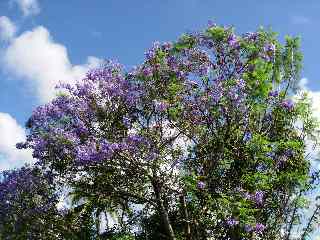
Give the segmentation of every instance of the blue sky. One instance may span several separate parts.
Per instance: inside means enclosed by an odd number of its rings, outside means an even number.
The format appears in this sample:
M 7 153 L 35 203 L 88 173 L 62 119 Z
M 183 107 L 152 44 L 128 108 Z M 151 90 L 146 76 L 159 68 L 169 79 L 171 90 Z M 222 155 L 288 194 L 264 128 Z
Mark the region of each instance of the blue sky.
M 320 100 L 320 86 L 318 82 L 318 75 L 320 50 L 318 46 L 320 33 L 319 27 L 320 19 L 320 2 L 316 0 L 302 1 L 292 0 L 272 1 L 258 1 L 254 0 L 240 1 L 188 0 L 150 0 L 146 1 L 102 0 L 81 1 L 77 0 L 60 1 L 40 0 L 0 0 L 0 129 L 2 133 L 0 140 L 0 168 L 11 167 L 21 164 L 24 160 L 20 158 L 27 156 L 16 153 L 13 147 L 15 141 L 23 139 L 24 133 L 23 126 L 35 106 L 47 102 L 53 94 L 52 90 L 54 85 L 60 80 L 71 82 L 80 77 L 91 67 L 95 66 L 102 59 L 116 59 L 129 68 L 140 63 L 143 59 L 145 50 L 155 41 L 167 41 L 174 40 L 186 31 L 198 30 L 206 26 L 208 20 L 212 19 L 219 24 L 235 26 L 237 32 L 242 33 L 255 30 L 260 26 L 271 27 L 274 31 L 279 32 L 279 38 L 283 39 L 286 34 L 301 36 L 304 61 L 302 76 L 315 101 Z M 314 111 L 320 118 L 320 108 Z
M 0 157 L 0 170 L 18 166 L 25 162 L 33 161 L 29 151 L 19 152 L 14 149 L 15 142 L 24 140 L 25 134 L 24 124 L 35 106 L 42 104 L 49 100 L 52 95 L 52 86 L 60 80 L 65 80 L 71 82 L 76 78 L 83 76 L 87 69 L 98 64 L 101 59 L 116 59 L 129 68 L 142 62 L 145 50 L 155 41 L 167 41 L 174 40 L 184 32 L 198 30 L 206 26 L 210 18 L 220 25 L 233 25 L 238 33 L 256 30 L 260 26 L 270 27 L 279 34 L 281 40 L 286 35 L 297 35 L 302 37 L 302 49 L 304 56 L 304 65 L 302 73 L 303 80 L 314 101 L 315 114 L 320 117 L 320 107 L 316 105 L 320 98 L 320 88 L 318 75 L 320 50 L 319 46 L 320 0 L 301 1 L 295 0 L 271 0 L 267 1 L 247 0 L 240 1 L 190 0 L 92 0 L 88 1 L 82 0 L 0 0 Z
M 309 79 L 309 87 L 313 90 L 320 90 L 317 80 L 318 64 L 317 58 L 320 53 L 318 46 L 318 33 L 320 1 L 296 1 L 292 0 L 272 1 L 238 1 L 188 0 L 151 0 L 145 1 L 103 0 L 81 1 L 76 0 L 60 1 L 38 0 L 38 11 L 34 14 L 25 15 L 18 2 L 33 2 L 29 0 L 1 0 L 0 5 L 0 16 L 7 16 L 17 27 L 16 37 L 39 26 L 46 28 L 54 42 L 65 46 L 67 50 L 69 61 L 74 65 L 85 63 L 88 56 L 117 59 L 126 66 L 132 66 L 142 61 L 144 51 L 156 40 L 162 41 L 174 40 L 184 32 L 203 28 L 209 19 L 214 19 L 218 24 L 234 25 L 239 33 L 254 30 L 261 25 L 269 27 L 280 33 L 280 38 L 287 34 L 302 36 L 302 48 L 305 58 L 303 76 Z M 0 111 L 9 113 L 17 119 L 19 123 L 23 124 L 33 108 L 39 103 L 32 89 L 32 79 L 27 82 L 22 78 L 26 76 L 17 76 L 13 73 L 14 69 L 9 72 L 5 67 L 0 66 Z

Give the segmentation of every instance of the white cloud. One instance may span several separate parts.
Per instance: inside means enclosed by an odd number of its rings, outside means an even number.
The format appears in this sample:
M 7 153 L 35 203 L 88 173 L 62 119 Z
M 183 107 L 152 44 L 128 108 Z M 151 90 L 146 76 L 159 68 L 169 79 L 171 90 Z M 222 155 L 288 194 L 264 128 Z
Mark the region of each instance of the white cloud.
M 320 120 L 320 92 L 318 91 L 313 91 L 311 90 L 307 87 L 308 83 L 308 79 L 306 78 L 302 78 L 299 83 L 299 87 L 303 90 L 302 91 L 307 93 L 311 101 L 311 106 L 313 115 L 319 122 Z M 306 154 L 307 152 L 309 158 L 311 159 L 313 167 L 317 168 L 315 169 L 320 169 L 319 154 L 320 156 L 320 148 L 319 143 L 315 146 L 313 141 L 306 140 Z
M 54 96 L 55 92 L 54 88 L 60 81 L 64 82 L 73 83 L 78 79 L 83 78 L 88 69 L 95 67 L 101 63 L 100 59 L 93 57 L 88 57 L 87 63 L 80 65 L 72 65 L 69 59 L 66 47 L 54 41 L 49 32 L 45 27 L 39 26 L 31 30 L 23 33 L 19 36 L 12 40 L 5 52 L 2 60 L 6 69 L 10 73 L 27 81 L 32 88 L 35 89 L 37 95 L 42 102 L 45 102 L 49 100 Z
M 299 83 L 299 87 L 305 92 L 307 92 L 309 97 L 310 97 L 312 104 L 312 109 L 314 117 L 316 117 L 320 122 L 320 91 L 313 91 L 311 90 L 307 87 L 308 83 L 308 79 L 306 78 L 302 78 Z
M 40 8 L 37 0 L 11 0 L 15 3 L 16 3 L 22 12 L 24 16 L 29 16 L 36 15 L 40 13 Z
M 308 79 L 307 78 L 303 78 L 299 81 L 298 86 L 303 90 L 307 90 L 308 88 L 307 89 Z
M 1 135 L 0 142 L 0 171 L 3 170 L 21 166 L 25 163 L 29 163 L 33 162 L 32 154 L 31 150 L 20 150 L 15 147 L 16 143 L 19 142 L 25 141 L 26 135 L 25 129 L 21 127 L 13 117 L 6 113 L 0 112 L 0 131 Z
M 15 25 L 8 17 L 4 16 L 0 16 L 0 40 L 6 41 L 10 41 L 15 35 L 16 31 L 16 27 Z

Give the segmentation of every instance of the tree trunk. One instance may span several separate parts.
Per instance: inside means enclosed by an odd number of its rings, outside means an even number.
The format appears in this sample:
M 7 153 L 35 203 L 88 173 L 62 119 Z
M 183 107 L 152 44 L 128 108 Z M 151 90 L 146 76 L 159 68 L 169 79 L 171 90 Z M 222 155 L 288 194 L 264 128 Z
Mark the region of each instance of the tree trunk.
M 185 224 L 185 234 L 186 240 L 190 240 L 192 239 L 191 234 L 190 222 L 189 221 L 189 216 L 186 204 L 185 197 L 186 196 L 182 195 L 180 197 L 180 203 L 182 207 L 182 211 L 181 211 L 184 218 Z
M 173 229 L 172 228 L 168 214 L 168 213 L 164 206 L 163 201 L 161 197 L 161 188 L 158 182 L 157 181 L 153 181 L 153 186 L 157 203 L 158 207 L 158 210 L 162 221 L 164 225 L 165 230 L 169 240 L 176 240 Z

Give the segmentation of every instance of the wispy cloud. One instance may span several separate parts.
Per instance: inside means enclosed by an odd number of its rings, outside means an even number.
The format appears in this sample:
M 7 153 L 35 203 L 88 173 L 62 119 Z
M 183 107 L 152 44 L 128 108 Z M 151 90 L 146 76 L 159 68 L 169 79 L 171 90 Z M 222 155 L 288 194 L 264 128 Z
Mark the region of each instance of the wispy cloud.
M 8 17 L 4 16 L 0 16 L 0 40 L 7 41 L 9 41 L 15 36 L 17 29 L 15 25 Z
M 37 0 L 12 0 L 10 1 L 16 4 L 17 4 L 20 9 L 25 17 L 29 16 L 33 16 L 39 14 L 41 10 L 39 4 Z

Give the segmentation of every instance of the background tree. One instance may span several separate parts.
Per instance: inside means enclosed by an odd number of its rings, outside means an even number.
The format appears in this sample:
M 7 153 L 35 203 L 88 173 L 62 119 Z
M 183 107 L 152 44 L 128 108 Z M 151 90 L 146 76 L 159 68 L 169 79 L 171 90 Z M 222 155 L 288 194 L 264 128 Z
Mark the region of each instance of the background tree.
M 0 187 L 0 239 L 61 239 L 63 233 L 67 233 L 68 229 L 64 227 L 63 218 L 63 214 L 57 210 L 58 197 L 52 177 L 49 172 L 45 173 L 39 168 L 32 168 L 25 166 L 20 169 L 7 171 L 3 172 L 1 176 Z
M 298 38 L 287 38 L 284 46 L 279 43 L 275 34 L 261 29 L 256 32 L 237 36 L 232 29 L 211 25 L 205 31 L 183 35 L 176 43 L 157 43 L 147 52 L 145 61 L 131 72 L 125 72 L 119 64 L 110 61 L 91 71 L 74 86 L 61 84 L 62 93 L 49 103 L 36 109 L 27 123 L 29 133 L 27 142 L 17 146 L 32 149 L 38 165 L 50 169 L 60 182 L 71 186 L 80 205 L 76 207 L 87 210 L 89 220 L 94 214 L 97 223 L 101 213 L 110 212 L 117 216 L 112 232 L 132 237 L 147 239 L 290 239 L 290 233 L 300 216 L 300 210 L 305 206 L 304 195 L 316 184 L 317 174 L 312 172 L 310 161 L 305 157 L 306 140 L 315 140 L 316 123 L 312 117 L 308 97 L 297 92 L 301 58 Z

